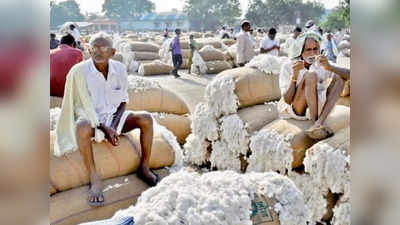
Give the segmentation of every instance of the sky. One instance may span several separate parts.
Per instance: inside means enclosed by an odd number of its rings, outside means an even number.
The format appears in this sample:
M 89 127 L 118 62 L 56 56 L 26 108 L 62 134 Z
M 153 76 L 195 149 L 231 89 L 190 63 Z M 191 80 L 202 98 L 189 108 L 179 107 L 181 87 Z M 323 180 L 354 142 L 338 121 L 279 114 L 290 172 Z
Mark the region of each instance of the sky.
M 155 11 L 158 12 L 162 12 L 169 11 L 174 8 L 178 9 L 179 11 L 182 10 L 184 4 L 184 0 L 150 0 L 155 3 L 156 7 Z M 82 13 L 83 12 L 101 12 L 102 6 L 104 0 L 76 0 L 80 5 Z M 317 0 L 320 2 L 328 9 L 331 9 L 338 5 L 339 1 L 340 0 Z M 248 0 L 239 0 L 241 4 L 242 9 L 247 10 L 247 8 Z M 57 0 L 57 2 L 63 1 L 65 0 Z

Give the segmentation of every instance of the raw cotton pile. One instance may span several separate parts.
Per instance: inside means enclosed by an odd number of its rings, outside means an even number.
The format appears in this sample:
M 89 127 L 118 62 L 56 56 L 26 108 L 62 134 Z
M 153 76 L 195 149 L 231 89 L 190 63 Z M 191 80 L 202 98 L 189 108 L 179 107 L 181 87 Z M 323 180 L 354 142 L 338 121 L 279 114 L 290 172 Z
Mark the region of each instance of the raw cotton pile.
M 153 62 L 149 63 L 144 63 L 140 64 L 139 69 L 138 71 L 139 75 L 145 76 L 150 75 L 156 75 L 169 74 L 170 72 L 173 68 L 172 66 L 165 63 L 159 60 L 154 60 Z
M 232 39 L 222 39 L 221 42 L 227 46 L 230 46 L 236 43 L 236 40 Z
M 128 92 L 130 100 L 126 106 L 126 109 L 135 111 L 142 110 L 157 113 L 162 113 L 163 116 L 156 116 L 159 123 L 164 125 L 176 135 L 178 140 L 183 144 L 185 139 L 190 134 L 190 119 L 185 115 L 189 112 L 187 104 L 178 96 L 173 92 L 160 86 L 157 82 L 137 76 L 128 76 Z
M 245 65 L 247 67 L 259 69 L 261 71 L 268 74 L 270 73 L 274 74 L 278 74 L 280 73 L 281 65 L 289 58 L 285 57 L 278 57 L 267 54 L 262 54 L 254 57 L 250 62 Z
M 197 52 L 199 51 L 195 51 L 193 54 L 191 70 L 192 73 L 200 75 L 201 74 L 206 74 L 208 69 L 206 62 L 202 59 L 201 55 Z
M 54 108 L 50 108 L 49 112 L 50 114 L 50 131 L 53 130 L 55 130 L 58 119 L 61 112 L 61 109 L 58 107 Z
M 347 57 L 350 57 L 351 53 L 351 49 L 350 49 L 351 47 L 350 40 L 342 40 L 338 45 L 338 47 L 337 47 L 340 53 L 338 54 L 343 55 Z
M 310 214 L 301 193 L 290 180 L 283 176 L 275 173 L 252 173 L 244 175 L 238 174 L 232 171 L 218 172 L 212 172 L 201 175 L 193 172 L 181 171 L 180 172 L 172 174 L 162 180 L 157 186 L 147 190 L 142 193 L 135 206 L 117 212 L 113 218 L 125 216 L 133 216 L 135 219 L 135 224 L 141 225 L 160 224 L 170 225 L 181 224 L 224 224 L 228 225 L 247 224 L 253 224 L 252 219 L 252 208 L 255 204 L 256 196 L 265 196 L 270 205 L 267 209 L 276 224 L 287 225 L 305 225 L 310 219 Z

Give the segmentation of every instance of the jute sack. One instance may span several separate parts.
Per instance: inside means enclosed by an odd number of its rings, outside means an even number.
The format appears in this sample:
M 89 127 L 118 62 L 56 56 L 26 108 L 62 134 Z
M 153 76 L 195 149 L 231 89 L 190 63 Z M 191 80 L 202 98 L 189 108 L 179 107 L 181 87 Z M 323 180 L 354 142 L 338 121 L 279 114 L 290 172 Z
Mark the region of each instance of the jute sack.
M 199 53 L 204 61 L 221 61 L 225 60 L 225 56 L 223 52 L 219 50 L 214 48 L 204 47 L 199 51 Z
M 183 145 L 186 141 L 187 136 L 191 133 L 191 129 L 190 126 L 191 122 L 189 118 L 188 117 L 184 115 L 166 114 L 156 114 L 152 116 L 157 120 L 157 121 L 160 125 L 164 126 L 174 134 L 177 138 L 178 143 Z
M 213 39 L 199 39 L 198 42 L 198 47 L 201 48 L 204 46 L 209 45 L 213 46 L 215 48 L 220 49 L 222 46 L 221 42 L 219 40 Z
M 50 96 L 50 108 L 60 107 L 61 109 L 62 103 L 63 98 L 54 96 Z
M 158 60 L 156 60 L 150 63 L 144 63 L 140 64 L 138 72 L 141 75 L 154 75 L 169 74 L 173 67 L 169 65 Z
M 181 49 L 190 49 L 189 42 L 189 40 L 186 40 L 180 39 L 180 43 Z
M 182 54 L 182 58 L 189 58 L 191 50 L 189 49 L 183 49 L 181 50 Z
M 140 165 L 141 146 L 140 143 L 140 130 L 137 129 L 132 131 L 126 136 L 121 136 L 119 142 L 119 146 L 113 146 L 107 142 L 98 143 L 92 142 L 95 165 L 97 172 L 102 179 L 106 179 L 126 175 L 136 171 Z M 50 132 L 50 183 L 53 189 L 58 192 L 85 185 L 89 183 L 89 176 L 81 155 L 79 151 L 67 154 L 61 157 L 57 157 L 53 155 L 53 151 L 55 135 L 55 132 Z M 150 168 L 161 168 L 167 166 L 171 166 L 174 162 L 174 151 L 165 139 L 159 133 L 155 132 L 153 140 L 152 151 L 150 159 Z
M 346 40 L 342 40 L 338 45 L 338 47 L 337 47 L 339 51 L 345 49 L 349 49 L 350 47 L 350 42 Z
M 230 46 L 236 43 L 236 40 L 232 39 L 222 39 L 222 41 L 221 42 L 226 45 L 229 46 Z
M 347 80 L 345 83 L 344 88 L 341 94 L 341 98 L 342 97 L 350 96 L 350 80 Z
M 336 105 L 341 105 L 350 107 L 351 103 L 351 96 L 346 96 L 344 97 L 340 97 L 338 101 L 337 100 Z
M 207 66 L 207 74 L 216 74 L 229 69 L 232 69 L 231 65 L 228 62 L 224 61 L 207 61 L 209 62 L 205 62 Z
M 50 224 L 55 225 L 65 225 L 78 224 L 91 221 L 107 219 L 112 217 L 116 211 L 123 209 L 136 204 L 136 202 L 141 193 L 149 188 L 149 186 L 139 179 L 136 174 L 134 174 L 127 176 L 123 176 L 104 180 L 104 187 L 106 188 L 104 194 L 105 202 L 104 206 L 94 208 L 89 206 L 87 201 L 88 191 L 88 186 L 85 186 L 58 193 L 50 197 L 49 204 L 49 212 Z M 154 170 L 161 179 L 169 174 L 167 169 Z
M 210 33 L 206 32 L 208 33 L 204 33 L 203 36 L 204 38 L 213 37 L 214 37 L 214 34 Z
M 234 79 L 236 87 L 235 88 L 235 93 L 238 97 L 239 101 L 239 108 L 242 108 L 262 103 L 269 101 L 279 100 L 281 96 L 279 85 L 279 74 L 267 74 L 257 69 L 245 67 L 238 68 L 227 70 L 221 73 L 219 73 L 217 77 L 230 76 Z
M 159 59 L 160 57 L 158 53 L 159 52 L 135 52 L 135 59 L 136 61 L 141 60 L 152 60 Z
M 302 165 L 306 150 L 317 142 L 309 137 L 303 132 L 313 125 L 313 122 L 309 120 L 302 121 L 291 119 L 280 119 L 273 121 L 261 129 L 271 133 L 276 133 L 283 137 L 291 137 L 285 140 L 289 143 L 293 151 L 293 159 L 292 168 L 296 168 Z M 335 133 L 340 130 L 344 128 L 349 127 L 350 123 L 350 108 L 345 106 L 336 105 L 325 121 L 325 125 L 329 128 Z
M 275 120 L 278 119 L 279 116 L 276 104 L 264 104 L 262 105 L 258 105 L 252 106 L 238 110 L 237 114 L 241 119 L 247 125 L 246 129 L 250 135 L 259 130 L 266 125 Z
M 123 58 L 122 54 L 118 53 L 116 53 L 112 58 L 112 59 L 120 62 L 123 63 Z
M 150 112 L 163 112 L 175 114 L 180 115 L 185 114 L 189 112 L 187 104 L 179 97 L 176 94 L 169 90 L 161 87 L 157 88 L 150 88 L 143 90 L 138 90 L 128 89 L 129 98 L 130 100 L 125 107 L 129 110 L 135 110 L 139 111 L 142 110 Z
M 138 52 L 153 52 L 158 53 L 160 46 L 157 45 L 153 43 L 149 43 L 136 41 L 130 41 L 129 43 L 130 49 L 131 51 Z
M 328 145 L 335 149 L 340 149 L 340 150 L 343 154 L 347 156 L 347 155 L 351 154 L 350 145 L 350 127 L 345 127 L 337 132 L 335 135 L 329 138 L 320 141 L 307 150 L 308 154 L 313 155 L 320 144 L 321 145 Z

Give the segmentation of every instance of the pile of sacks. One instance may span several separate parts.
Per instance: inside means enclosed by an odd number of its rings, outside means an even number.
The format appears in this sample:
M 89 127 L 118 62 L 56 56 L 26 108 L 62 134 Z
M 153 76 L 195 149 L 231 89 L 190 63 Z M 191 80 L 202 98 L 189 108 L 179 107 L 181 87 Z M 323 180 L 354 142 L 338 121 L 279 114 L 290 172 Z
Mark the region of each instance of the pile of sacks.
M 228 69 L 231 69 L 232 67 L 229 63 L 225 61 L 225 57 L 224 53 L 220 50 L 217 49 L 210 45 L 205 45 L 205 46 L 201 48 L 198 52 L 205 64 L 207 69 L 206 69 L 205 73 L 210 74 L 216 74 Z M 203 74 L 204 71 L 199 70 L 197 66 L 198 65 L 197 60 L 193 59 L 193 72 L 199 74 Z
M 290 179 L 274 172 L 241 174 L 230 171 L 216 171 L 203 174 L 182 170 L 165 178 L 156 186 L 142 193 L 135 206 L 117 212 L 113 218 L 133 217 L 136 225 L 163 224 L 167 225 L 186 224 L 217 224 L 236 225 L 240 224 L 301 225 L 306 225 L 311 215 L 305 203 L 303 195 Z
M 326 125 L 336 134 L 332 137 L 318 142 L 305 135 L 304 131 L 312 125 L 312 121 L 299 121 L 291 119 L 279 119 L 276 102 L 280 99 L 279 78 L 280 65 L 288 58 L 281 58 L 268 55 L 259 55 L 249 62 L 245 67 L 227 70 L 219 74 L 206 88 L 205 97 L 206 101 L 198 104 L 192 117 L 192 133 L 188 137 L 184 149 L 184 160 L 194 165 L 204 168 L 223 170 L 234 170 L 240 172 L 259 172 L 276 171 L 292 179 L 305 196 L 306 204 L 311 213 L 310 225 L 329 220 L 333 224 L 349 224 L 348 202 L 349 196 L 349 157 L 348 153 L 350 112 L 349 107 L 337 105 L 326 120 Z M 334 221 L 347 221 L 348 223 L 338 223 Z M 325 160 L 334 156 L 336 160 Z

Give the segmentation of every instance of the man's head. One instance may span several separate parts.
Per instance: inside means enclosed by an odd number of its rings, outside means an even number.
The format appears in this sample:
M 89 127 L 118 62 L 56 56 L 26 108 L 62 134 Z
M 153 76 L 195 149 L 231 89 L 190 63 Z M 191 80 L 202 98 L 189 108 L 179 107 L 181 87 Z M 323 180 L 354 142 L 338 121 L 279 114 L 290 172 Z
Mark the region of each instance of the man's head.
M 318 31 L 321 36 L 323 35 L 323 29 L 320 27 L 318 27 Z
M 248 32 L 249 31 L 251 26 L 250 27 L 250 22 L 248 21 L 243 21 L 241 25 L 242 29 L 246 32 Z
M 94 62 L 100 64 L 108 63 L 108 60 L 115 55 L 116 50 L 111 46 L 113 46 L 113 42 L 111 36 L 103 32 L 101 32 L 92 36 L 89 42 L 89 52 Z
M 251 34 L 253 34 L 253 29 L 250 29 L 249 32 Z
M 306 22 L 305 27 L 306 29 L 310 29 L 313 25 L 314 27 L 314 23 L 315 24 L 313 20 L 310 20 Z
M 53 33 L 50 33 L 50 37 L 51 39 L 55 39 L 56 37 L 57 36 Z
M 301 34 L 302 30 L 300 27 L 296 27 L 293 32 L 293 36 L 295 39 Z
M 268 37 L 272 40 L 274 40 L 277 32 L 275 28 L 270 28 L 268 32 Z
M 301 57 L 306 63 L 311 64 L 315 62 L 316 58 L 320 53 L 320 46 L 319 42 L 312 38 L 306 38 L 304 44 L 301 55 Z
M 60 44 L 63 44 L 68 45 L 72 47 L 75 47 L 75 43 L 76 45 L 74 37 L 70 34 L 65 34 L 67 35 L 62 36 L 60 42 Z
M 74 24 L 70 24 L 70 26 L 69 26 L 71 30 L 74 30 L 75 29 L 75 25 Z
M 181 34 L 181 30 L 179 28 L 175 29 L 175 31 L 176 35 L 180 35 Z
M 191 33 L 189 37 L 192 41 L 194 39 L 194 35 L 192 34 Z
M 326 36 L 328 41 L 331 41 L 332 37 L 332 33 L 328 32 Z
M 222 30 L 226 30 L 226 27 L 224 26 L 222 26 Z

